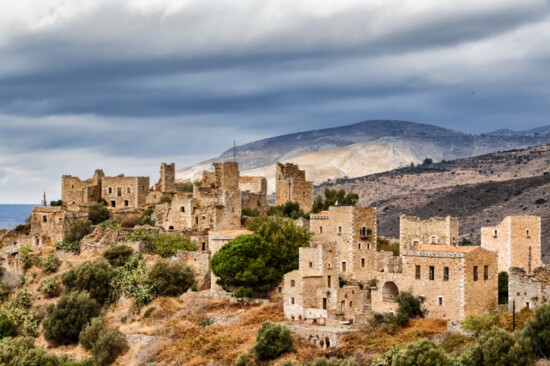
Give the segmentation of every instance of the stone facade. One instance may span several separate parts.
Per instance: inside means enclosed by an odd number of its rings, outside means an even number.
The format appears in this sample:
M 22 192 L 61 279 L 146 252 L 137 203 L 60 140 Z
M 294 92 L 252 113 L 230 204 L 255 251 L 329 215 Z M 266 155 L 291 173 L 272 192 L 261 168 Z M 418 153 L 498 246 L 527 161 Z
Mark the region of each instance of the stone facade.
M 115 177 L 104 177 L 102 184 L 102 199 L 106 200 L 110 210 L 133 208 L 138 208 L 144 206 L 146 203 L 147 195 L 149 192 L 149 177 L 127 177 L 123 175 Z
M 276 205 L 284 205 L 286 202 L 291 201 L 298 203 L 304 212 L 310 212 L 313 206 L 313 198 L 314 193 L 313 188 L 313 182 L 309 181 L 306 181 L 306 175 L 304 170 L 300 170 L 297 165 L 289 163 L 286 164 L 276 163 Z
M 409 250 L 416 245 L 423 244 L 448 245 L 457 246 L 458 232 L 458 219 L 450 216 L 444 217 L 435 217 L 425 220 L 415 217 L 403 215 L 400 218 L 400 246 L 402 250 Z
M 310 229 L 313 235 L 311 248 L 300 248 L 299 269 L 285 275 L 283 288 L 285 316 L 292 321 L 323 325 L 333 325 L 365 322 L 373 312 L 397 312 L 395 299 L 400 291 L 410 291 L 416 296 L 424 296 L 428 317 L 459 320 L 470 314 L 481 314 L 496 308 L 498 287 L 497 257 L 495 253 L 478 246 L 457 247 L 458 221 L 449 217 L 424 220 L 402 216 L 401 252 L 398 258 L 389 252 L 376 251 L 376 211 L 371 207 L 349 207 L 332 207 L 327 211 L 311 216 Z
M 83 212 L 79 212 L 67 211 L 61 206 L 53 207 L 38 206 L 33 209 L 31 216 L 31 230 L 30 234 L 36 237 L 38 245 L 43 246 L 52 246 L 59 242 L 63 241 L 65 233 L 72 224 L 78 220 L 87 219 L 87 213 Z
M 527 273 L 523 268 L 511 267 L 509 273 L 509 298 L 508 305 L 511 311 L 514 301 L 517 310 L 527 307 L 528 308 L 535 308 L 539 305 L 546 302 L 550 299 L 550 266 L 543 266 L 534 269 L 531 273 Z
M 481 228 L 481 246 L 487 249 L 498 253 L 498 272 L 506 272 L 512 267 L 524 268 L 528 274 L 534 269 L 543 265 L 541 257 L 541 218 L 536 216 L 509 216 L 496 226 L 492 227 L 485 227 Z
M 80 178 L 67 175 L 62 176 L 62 201 L 65 207 L 77 207 L 80 205 L 92 204 L 101 199 L 102 189 L 102 180 L 105 176 L 102 170 L 96 170 L 92 178 L 82 181 Z
M 241 202 L 242 209 L 256 210 L 262 214 L 266 214 L 269 208 L 267 201 L 267 182 L 266 178 L 257 176 L 241 176 L 239 179 L 239 189 L 241 192 Z

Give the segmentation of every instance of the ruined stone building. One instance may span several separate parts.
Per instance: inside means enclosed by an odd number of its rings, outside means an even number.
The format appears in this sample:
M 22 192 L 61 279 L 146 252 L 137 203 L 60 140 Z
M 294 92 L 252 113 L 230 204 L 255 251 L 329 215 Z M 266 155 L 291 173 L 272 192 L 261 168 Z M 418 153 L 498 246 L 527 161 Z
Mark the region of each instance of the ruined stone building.
M 291 320 L 317 324 L 361 323 L 367 320 L 373 312 L 396 312 L 397 306 L 395 299 L 400 291 L 410 291 L 416 296 L 423 296 L 429 317 L 459 320 L 470 314 L 480 314 L 494 309 L 497 304 L 497 259 L 495 253 L 480 247 L 457 247 L 458 223 L 455 218 L 434 218 L 427 220 L 403 216 L 401 221 L 400 256 L 395 256 L 390 252 L 377 252 L 376 239 L 376 212 L 373 208 L 352 206 L 348 207 L 332 207 L 326 212 L 311 216 L 312 247 L 300 249 L 299 269 L 284 275 L 284 315 Z
M 508 290 L 509 298 L 508 305 L 511 311 L 515 302 L 516 310 L 524 308 L 535 308 L 539 305 L 544 303 L 550 300 L 550 266 L 545 265 L 534 269 L 531 273 L 526 272 L 523 268 L 514 267 L 510 268 L 509 275 Z
M 498 254 L 498 272 L 507 272 L 512 267 L 523 268 L 527 273 L 531 273 L 534 269 L 542 265 L 541 248 L 541 218 L 536 216 L 509 216 L 496 226 L 492 227 L 485 227 L 481 228 L 481 246 Z
M 175 165 L 173 162 L 172 164 L 162 163 L 160 169 L 160 177 L 158 181 L 150 190 L 147 196 L 146 201 L 147 205 L 153 205 L 157 204 L 164 195 L 169 195 L 167 196 L 173 197 L 176 193 L 175 170 Z
M 92 178 L 82 181 L 80 178 L 67 175 L 62 176 L 62 200 L 65 207 L 74 209 L 78 209 L 79 206 L 91 204 L 95 203 L 101 199 L 102 189 L 102 180 L 106 174 L 101 170 L 96 170 Z
M 241 202 L 242 209 L 255 210 L 262 214 L 266 214 L 269 209 L 267 202 L 267 181 L 265 177 L 257 176 L 239 176 L 239 189 L 241 192 Z
M 305 212 L 312 211 L 314 195 L 313 186 L 313 182 L 309 181 L 306 181 L 306 175 L 304 170 L 300 170 L 297 165 L 289 163 L 286 164 L 276 163 L 276 205 L 284 205 L 286 202 L 291 201 L 298 203 L 301 209 Z

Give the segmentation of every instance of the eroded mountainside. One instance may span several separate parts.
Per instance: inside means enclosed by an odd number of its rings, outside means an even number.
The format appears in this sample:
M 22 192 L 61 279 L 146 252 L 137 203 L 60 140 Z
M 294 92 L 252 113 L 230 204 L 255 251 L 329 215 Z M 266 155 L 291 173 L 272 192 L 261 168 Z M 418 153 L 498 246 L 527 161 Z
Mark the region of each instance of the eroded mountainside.
M 435 161 L 458 159 L 503 150 L 532 146 L 550 142 L 550 135 L 547 128 L 528 131 L 509 133 L 496 132 L 482 135 L 467 134 L 430 125 L 411 122 L 399 121 L 372 120 L 341 127 L 297 133 L 279 136 L 246 144 L 236 148 L 236 158 L 244 175 L 262 175 L 267 178 L 270 193 L 274 191 L 274 162 L 294 162 L 308 171 L 308 178 L 318 184 L 328 179 L 335 179 L 345 177 L 357 177 L 382 172 L 420 162 L 428 156 Z M 178 171 L 177 178 L 181 180 L 193 180 L 198 178 L 202 171 L 210 169 L 211 161 L 233 161 L 233 149 L 229 149 L 217 158 Z
M 424 218 L 449 215 L 458 217 L 460 221 L 460 235 L 478 244 L 480 239 L 480 227 L 495 225 L 508 215 L 536 215 L 542 217 L 542 230 L 543 260 L 550 263 L 550 145 L 543 145 L 535 147 L 502 152 L 452 161 L 399 169 L 384 173 L 344 180 L 337 184 L 325 184 L 317 188 L 319 194 L 325 186 L 359 193 L 361 203 L 378 207 L 379 234 L 390 237 L 399 237 L 399 215 L 404 214 L 417 216 Z

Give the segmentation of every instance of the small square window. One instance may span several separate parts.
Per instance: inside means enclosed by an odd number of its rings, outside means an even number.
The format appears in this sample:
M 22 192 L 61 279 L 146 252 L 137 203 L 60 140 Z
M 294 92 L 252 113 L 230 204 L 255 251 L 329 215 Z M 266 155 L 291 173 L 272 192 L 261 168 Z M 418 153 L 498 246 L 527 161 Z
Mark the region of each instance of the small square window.
M 342 262 L 342 272 L 346 272 L 347 263 L 346 262 Z
M 130 201 L 126 200 L 124 202 L 125 207 L 128 207 L 129 206 L 129 202 Z
M 449 267 L 444 267 L 443 276 L 443 281 L 449 281 Z
M 338 226 L 338 231 L 337 232 L 338 234 L 342 234 L 342 226 Z
M 313 268 L 313 262 L 309 262 L 309 268 Z
M 443 306 L 443 297 L 439 296 L 441 297 L 438 297 L 438 302 L 439 306 Z
M 319 228 L 319 233 L 322 234 L 323 232 L 323 228 L 321 225 Z
M 415 278 L 416 280 L 420 280 L 421 278 L 421 267 L 420 265 L 416 265 L 415 268 Z
M 484 280 L 488 280 L 489 276 L 489 267 L 490 266 L 486 265 L 484 267 Z
M 295 280 L 291 280 L 290 286 L 293 287 L 295 287 Z
M 433 266 L 429 266 L 429 280 L 433 281 L 435 278 L 435 267 Z
M 473 269 L 473 281 L 478 281 L 478 266 L 474 266 Z
M 361 258 L 361 267 L 364 268 L 365 266 L 365 258 Z
M 292 297 L 291 300 L 291 304 L 295 304 L 295 298 Z

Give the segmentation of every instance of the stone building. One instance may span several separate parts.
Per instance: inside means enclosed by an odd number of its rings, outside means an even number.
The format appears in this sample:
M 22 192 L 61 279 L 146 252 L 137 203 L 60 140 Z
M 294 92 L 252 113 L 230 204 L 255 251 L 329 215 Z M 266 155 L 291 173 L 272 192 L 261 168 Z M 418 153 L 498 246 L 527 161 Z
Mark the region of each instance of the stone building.
M 409 250 L 415 246 L 420 244 L 441 245 L 457 245 L 458 231 L 458 219 L 450 216 L 444 217 L 434 217 L 426 220 L 422 220 L 416 217 L 401 215 L 400 220 L 400 246 L 402 250 Z
M 59 242 L 63 241 L 66 232 L 75 221 L 83 219 L 87 219 L 87 213 L 83 212 L 79 212 L 69 211 L 60 206 L 53 207 L 35 206 L 31 215 L 31 227 L 30 234 L 35 237 L 38 245 L 43 246 L 52 246 Z
M 82 205 L 92 204 L 101 199 L 102 189 L 102 180 L 106 174 L 101 170 L 96 170 L 92 178 L 82 181 L 80 178 L 67 175 L 62 176 L 62 200 L 64 207 L 75 209 Z
M 239 176 L 239 189 L 241 192 L 241 202 L 242 209 L 255 210 L 262 214 L 267 214 L 269 207 L 267 203 L 267 181 L 265 177 L 257 176 Z
M 524 308 L 535 308 L 539 305 L 546 302 L 550 299 L 550 266 L 545 265 L 534 269 L 531 273 L 527 273 L 523 268 L 512 267 L 509 272 L 508 293 L 509 298 L 508 305 L 511 311 L 514 301 L 517 310 Z
M 523 268 L 527 273 L 531 273 L 534 269 L 542 265 L 541 252 L 541 218 L 537 216 L 508 216 L 496 226 L 492 227 L 481 227 L 481 247 L 498 253 L 498 272 L 507 272 L 512 267 Z
M 276 166 L 276 205 L 284 205 L 286 202 L 291 201 L 298 203 L 304 212 L 310 212 L 313 206 L 313 182 L 309 181 L 306 181 L 306 175 L 304 170 L 300 170 L 297 165 L 290 163 L 285 164 L 277 163 Z
M 160 168 L 160 176 L 159 180 L 150 190 L 147 196 L 146 201 L 147 205 L 153 205 L 158 204 L 163 195 L 167 195 L 172 198 L 176 194 L 175 171 L 175 163 L 168 164 L 163 162 Z
M 127 177 L 123 175 L 121 175 L 114 177 L 104 177 L 102 180 L 102 191 L 101 198 L 107 202 L 109 209 L 114 210 L 118 209 L 139 208 L 145 206 L 148 193 L 149 193 L 149 177 Z
M 377 251 L 376 242 L 376 212 L 372 207 L 349 207 L 331 207 L 328 212 L 311 215 L 312 247 L 300 249 L 299 269 L 285 275 L 283 287 L 285 316 L 290 320 L 316 324 L 364 323 L 375 312 L 394 312 L 398 309 L 395 300 L 400 291 L 410 291 L 413 295 L 425 297 L 424 307 L 428 310 L 428 317 L 459 320 L 468 315 L 488 312 L 497 306 L 497 257 L 495 253 L 480 247 L 457 247 L 458 223 L 454 218 L 433 218 L 426 220 L 403 216 L 400 225 L 401 251 L 399 257 L 390 252 Z

